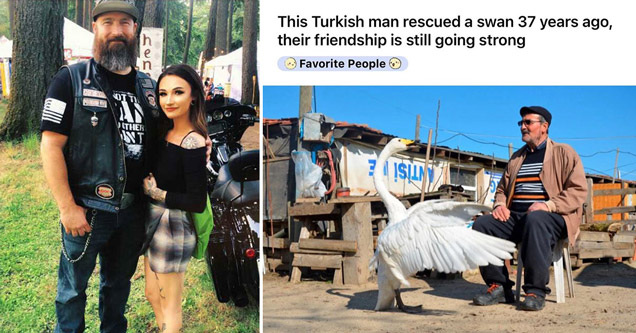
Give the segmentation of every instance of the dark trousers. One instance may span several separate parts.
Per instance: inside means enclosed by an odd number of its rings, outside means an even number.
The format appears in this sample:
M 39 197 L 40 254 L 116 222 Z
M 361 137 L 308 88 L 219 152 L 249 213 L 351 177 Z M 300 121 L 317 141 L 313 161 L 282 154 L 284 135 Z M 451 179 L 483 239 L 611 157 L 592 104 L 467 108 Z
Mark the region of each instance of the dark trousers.
M 101 321 L 100 332 L 127 332 L 127 321 L 124 315 L 125 307 L 129 294 L 131 285 L 130 280 L 136 269 L 139 251 L 144 239 L 144 225 L 142 205 L 138 203 L 116 214 L 90 209 L 87 213 L 87 220 L 89 225 L 95 211 L 92 235 L 84 257 L 75 263 L 70 263 L 62 253 L 60 257 L 56 303 L 56 313 L 58 322 L 54 332 L 83 332 L 85 328 L 84 314 L 86 303 L 86 289 L 99 255 L 100 265 L 99 315 Z M 67 252 L 72 259 L 78 258 L 84 250 L 88 235 L 74 237 L 63 232 L 63 237 Z
M 552 253 L 557 240 L 567 238 L 567 228 L 563 217 L 557 214 L 544 211 L 536 211 L 529 213 L 519 213 L 511 211 L 511 217 L 505 222 L 498 221 L 491 215 L 483 215 L 476 220 L 473 226 L 474 230 L 500 238 L 508 240 L 521 245 L 521 257 L 523 261 L 525 274 L 523 288 L 526 293 L 534 293 L 543 297 L 551 292 L 547 286 L 549 279 L 549 268 L 552 263 Z M 509 274 L 505 265 L 501 266 L 488 265 L 480 267 L 481 276 L 488 285 L 495 283 L 502 285 L 506 288 L 511 288 L 514 284 L 509 278 Z

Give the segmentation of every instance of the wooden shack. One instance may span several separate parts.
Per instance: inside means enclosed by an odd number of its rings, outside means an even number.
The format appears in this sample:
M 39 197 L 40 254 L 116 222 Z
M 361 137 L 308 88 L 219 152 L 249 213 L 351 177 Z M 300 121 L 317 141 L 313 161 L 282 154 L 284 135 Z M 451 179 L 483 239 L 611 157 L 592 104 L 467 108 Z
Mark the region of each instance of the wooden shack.
M 372 179 L 376 159 L 386 143 L 394 137 L 363 125 L 335 122 L 333 129 L 333 140 L 330 145 L 322 147 L 316 151 L 317 164 L 324 159 L 324 166 L 331 165 L 325 158 L 325 150 L 330 150 L 335 177 L 331 177 L 332 168 L 326 166 L 324 181 L 333 188 L 347 188 L 349 193 L 346 197 L 337 197 L 334 190 L 321 200 L 295 197 L 295 176 L 291 153 L 299 147 L 297 118 L 290 119 L 264 120 L 264 130 L 265 142 L 263 162 L 264 178 L 264 253 L 267 258 L 266 267 L 271 271 L 283 269 L 289 272 L 293 281 L 299 281 L 302 274 L 301 267 L 334 270 L 334 283 L 357 284 L 366 283 L 370 277 L 367 266 L 373 253 L 378 235 L 386 225 L 388 217 L 385 209 L 375 190 Z M 384 169 L 389 190 L 401 199 L 407 207 L 419 201 L 422 187 L 426 188 L 426 199 L 443 198 L 490 203 L 494 200 L 494 192 L 507 161 L 500 158 L 439 146 L 431 150 L 430 164 L 426 166 L 426 144 L 417 144 L 411 149 L 390 159 Z M 329 184 L 334 178 L 336 183 Z

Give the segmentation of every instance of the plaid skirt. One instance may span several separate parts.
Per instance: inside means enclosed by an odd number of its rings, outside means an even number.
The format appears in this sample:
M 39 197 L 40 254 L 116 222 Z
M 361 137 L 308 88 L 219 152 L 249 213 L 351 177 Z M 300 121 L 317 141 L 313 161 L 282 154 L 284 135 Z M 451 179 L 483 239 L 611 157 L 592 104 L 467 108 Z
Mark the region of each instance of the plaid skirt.
M 150 267 L 153 272 L 160 273 L 185 272 L 188 263 L 196 246 L 196 235 L 193 224 L 187 212 L 182 210 L 166 208 L 163 204 L 149 202 L 149 223 L 157 223 L 157 227 L 150 242 L 147 253 Z

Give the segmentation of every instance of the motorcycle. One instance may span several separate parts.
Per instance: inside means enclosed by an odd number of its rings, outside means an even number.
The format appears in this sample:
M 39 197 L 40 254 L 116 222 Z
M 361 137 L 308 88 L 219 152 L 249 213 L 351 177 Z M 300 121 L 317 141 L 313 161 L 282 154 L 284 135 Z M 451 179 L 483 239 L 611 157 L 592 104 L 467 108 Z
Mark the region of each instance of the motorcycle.
M 249 304 L 248 294 L 252 296 L 258 305 L 260 276 L 259 223 L 259 150 L 244 151 L 239 141 L 247 128 L 259 121 L 255 110 L 250 106 L 238 104 L 230 105 L 224 103 L 220 105 L 207 101 L 206 108 L 208 134 L 212 142 L 212 154 L 207 168 L 208 189 L 214 217 L 215 226 L 210 236 L 206 257 L 209 271 L 212 277 L 218 301 L 224 303 L 232 299 L 236 306 L 243 307 Z

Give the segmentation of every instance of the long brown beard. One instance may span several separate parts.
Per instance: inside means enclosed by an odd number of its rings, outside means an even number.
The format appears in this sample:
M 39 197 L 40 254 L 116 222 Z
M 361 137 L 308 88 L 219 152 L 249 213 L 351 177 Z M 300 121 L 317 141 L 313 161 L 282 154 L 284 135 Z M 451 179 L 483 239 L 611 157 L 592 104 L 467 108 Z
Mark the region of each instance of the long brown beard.
M 109 40 L 101 41 L 97 40 L 97 34 L 93 46 L 93 54 L 96 62 L 111 72 L 124 70 L 130 67 L 134 67 L 136 63 L 138 45 L 136 36 L 130 39 L 126 39 L 125 37 L 117 37 Z M 122 41 L 123 45 L 117 44 L 112 44 L 116 40 Z

